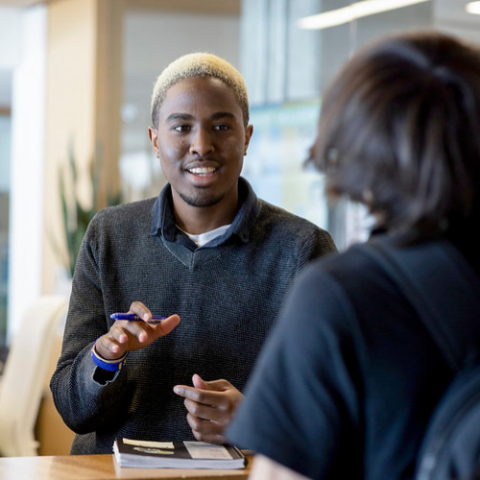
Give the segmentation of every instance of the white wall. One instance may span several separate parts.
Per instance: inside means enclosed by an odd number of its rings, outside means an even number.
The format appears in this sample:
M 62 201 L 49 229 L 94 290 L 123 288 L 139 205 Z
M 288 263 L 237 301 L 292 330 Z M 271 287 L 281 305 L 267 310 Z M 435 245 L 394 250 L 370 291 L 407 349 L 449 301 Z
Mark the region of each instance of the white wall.
M 0 69 L 12 70 L 16 66 L 20 58 L 21 38 L 21 9 L 17 8 L 0 7 L 0 44 L 3 48 L 0 48 Z

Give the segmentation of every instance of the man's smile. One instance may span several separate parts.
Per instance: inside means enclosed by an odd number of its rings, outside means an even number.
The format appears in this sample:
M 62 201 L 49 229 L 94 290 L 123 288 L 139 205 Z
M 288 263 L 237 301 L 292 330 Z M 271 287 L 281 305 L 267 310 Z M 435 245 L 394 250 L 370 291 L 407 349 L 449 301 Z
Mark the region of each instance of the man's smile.
M 199 176 L 205 176 L 214 173 L 218 169 L 214 167 L 191 167 L 193 168 L 188 168 L 187 171 L 191 174 Z

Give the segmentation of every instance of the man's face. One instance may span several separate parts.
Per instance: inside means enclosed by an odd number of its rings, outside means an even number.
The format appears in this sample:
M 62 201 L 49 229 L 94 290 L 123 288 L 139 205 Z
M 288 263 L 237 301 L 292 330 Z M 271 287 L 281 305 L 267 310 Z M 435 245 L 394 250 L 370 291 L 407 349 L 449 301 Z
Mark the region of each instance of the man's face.
M 237 199 L 237 186 L 245 155 L 252 132 L 252 126 L 245 127 L 242 112 L 231 88 L 219 80 L 211 77 L 193 77 L 181 81 L 169 89 L 158 113 L 159 122 L 156 128 L 150 128 L 149 133 L 152 144 L 160 160 L 163 172 L 171 186 L 174 202 L 183 202 L 192 207 L 207 207 L 223 203 L 227 206 Z

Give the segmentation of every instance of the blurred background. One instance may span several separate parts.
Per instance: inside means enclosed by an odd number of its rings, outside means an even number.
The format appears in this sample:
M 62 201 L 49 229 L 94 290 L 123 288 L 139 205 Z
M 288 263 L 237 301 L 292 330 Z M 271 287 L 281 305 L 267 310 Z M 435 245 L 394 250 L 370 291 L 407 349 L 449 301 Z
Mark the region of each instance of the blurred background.
M 331 232 L 340 249 L 367 238 L 370 219 L 361 207 L 342 201 L 333 207 L 323 197 L 323 177 L 303 164 L 314 137 L 324 88 L 352 53 L 367 42 L 389 33 L 429 27 L 445 31 L 472 42 L 480 43 L 480 2 L 453 0 L 235 0 L 0 0 L 0 361 L 4 359 L 27 310 L 40 296 L 55 294 L 68 296 L 78 243 L 91 216 L 106 205 L 156 196 L 166 182 L 148 141 L 150 96 L 156 77 L 174 58 L 195 51 L 209 51 L 227 59 L 244 75 L 249 91 L 254 133 L 243 172 L 260 197 L 308 219 Z

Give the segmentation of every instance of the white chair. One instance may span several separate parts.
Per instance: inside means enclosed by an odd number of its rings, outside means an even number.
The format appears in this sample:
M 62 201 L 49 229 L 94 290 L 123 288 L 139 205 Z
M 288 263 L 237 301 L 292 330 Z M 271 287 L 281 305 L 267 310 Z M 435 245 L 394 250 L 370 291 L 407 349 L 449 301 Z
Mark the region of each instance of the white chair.
M 66 315 L 68 302 L 64 296 L 42 296 L 29 308 L 23 319 L 20 327 L 11 344 L 0 386 L 0 456 L 36 456 L 39 445 L 35 438 L 35 425 L 40 404 L 42 399 L 52 346 L 54 340 L 62 321 Z

